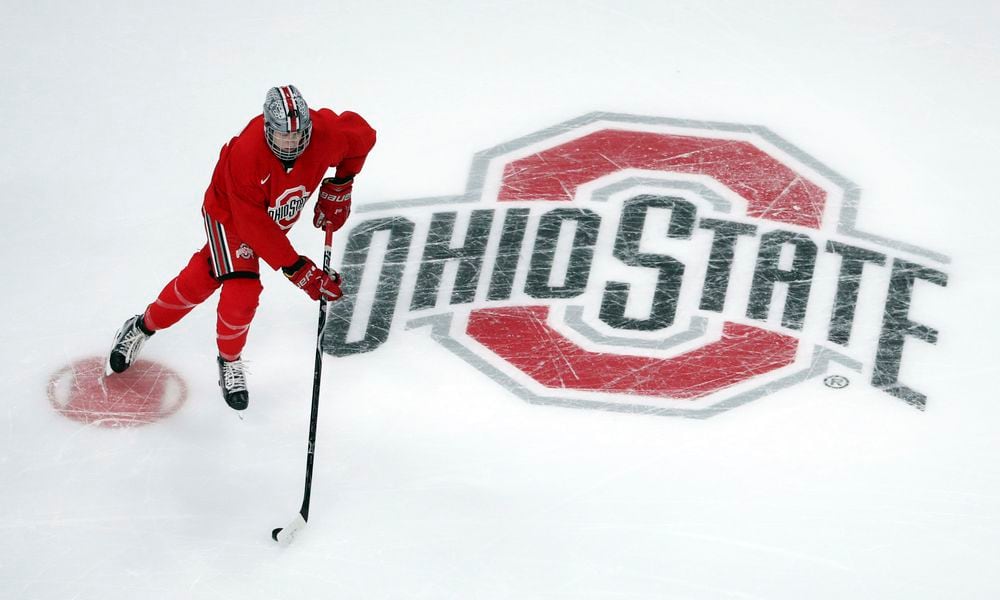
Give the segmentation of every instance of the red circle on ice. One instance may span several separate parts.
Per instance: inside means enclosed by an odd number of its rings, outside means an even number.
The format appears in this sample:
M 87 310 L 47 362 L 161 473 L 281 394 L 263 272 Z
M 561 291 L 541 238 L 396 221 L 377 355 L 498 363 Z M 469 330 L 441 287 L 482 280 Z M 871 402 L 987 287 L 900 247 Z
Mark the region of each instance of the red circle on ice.
M 159 421 L 175 413 L 187 399 L 187 385 L 176 372 L 154 361 L 139 360 L 123 373 L 105 376 L 105 357 L 92 357 L 76 361 L 56 371 L 50 379 L 47 391 L 50 402 L 59 413 L 73 420 L 103 427 L 135 427 Z

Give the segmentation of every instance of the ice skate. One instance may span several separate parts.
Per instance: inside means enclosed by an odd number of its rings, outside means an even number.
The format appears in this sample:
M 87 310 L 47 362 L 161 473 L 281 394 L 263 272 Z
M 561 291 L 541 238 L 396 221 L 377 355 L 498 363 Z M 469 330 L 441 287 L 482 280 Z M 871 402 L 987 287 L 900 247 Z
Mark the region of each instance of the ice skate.
M 231 408 L 240 411 L 247 408 L 249 401 L 244 366 L 241 360 L 227 361 L 218 356 L 219 378 L 219 384 L 224 399 Z
M 115 373 L 121 373 L 128 369 L 138 356 L 145 342 L 153 334 L 144 329 L 142 323 L 142 315 L 136 315 L 126 321 L 117 333 L 106 367 L 106 376 Z

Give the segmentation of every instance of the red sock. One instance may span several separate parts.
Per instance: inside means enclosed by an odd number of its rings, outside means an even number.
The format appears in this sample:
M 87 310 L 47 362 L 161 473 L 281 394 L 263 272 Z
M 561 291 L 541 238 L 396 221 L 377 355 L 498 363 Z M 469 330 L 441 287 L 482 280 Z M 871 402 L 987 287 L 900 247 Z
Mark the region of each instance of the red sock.
M 257 309 L 260 294 L 263 289 L 259 279 L 243 278 L 233 278 L 223 282 L 218 308 L 217 331 L 217 340 L 219 355 L 225 360 L 231 361 L 239 358 L 245 345 L 250 325 Z

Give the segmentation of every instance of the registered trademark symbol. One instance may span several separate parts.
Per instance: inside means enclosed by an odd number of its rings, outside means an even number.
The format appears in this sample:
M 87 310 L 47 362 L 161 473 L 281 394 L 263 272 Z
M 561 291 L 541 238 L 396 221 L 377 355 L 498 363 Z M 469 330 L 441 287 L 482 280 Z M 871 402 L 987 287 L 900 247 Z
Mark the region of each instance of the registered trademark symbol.
M 824 378 L 824 384 L 828 387 L 834 389 L 842 389 L 848 386 L 850 382 L 846 377 L 839 375 L 832 375 Z

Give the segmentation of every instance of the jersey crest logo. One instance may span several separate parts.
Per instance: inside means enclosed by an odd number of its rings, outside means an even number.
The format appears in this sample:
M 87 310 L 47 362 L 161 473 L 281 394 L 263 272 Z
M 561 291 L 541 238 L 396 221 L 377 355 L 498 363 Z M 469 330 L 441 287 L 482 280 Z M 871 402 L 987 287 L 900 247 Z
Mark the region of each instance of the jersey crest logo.
M 356 221 L 343 243 L 344 299 L 335 304 L 324 335 L 324 350 L 337 356 L 372 351 L 396 336 L 427 334 L 466 363 L 525 401 L 535 404 L 705 418 L 791 387 L 828 379 L 846 385 L 847 375 L 921 409 L 926 404 L 927 369 L 902 371 L 907 347 L 937 343 L 931 315 L 911 316 L 910 307 L 924 296 L 946 293 L 948 256 L 860 228 L 856 223 L 862 205 L 860 187 L 766 127 L 606 113 L 592 113 L 477 153 L 464 193 L 356 206 Z
M 254 257 L 254 253 L 250 247 L 245 243 L 241 243 L 236 252 L 236 256 L 241 259 L 251 259 Z
M 268 209 L 268 213 L 282 230 L 288 230 L 299 218 L 301 211 L 307 200 L 311 192 L 302 185 L 283 191 Z

